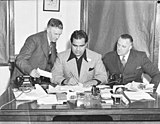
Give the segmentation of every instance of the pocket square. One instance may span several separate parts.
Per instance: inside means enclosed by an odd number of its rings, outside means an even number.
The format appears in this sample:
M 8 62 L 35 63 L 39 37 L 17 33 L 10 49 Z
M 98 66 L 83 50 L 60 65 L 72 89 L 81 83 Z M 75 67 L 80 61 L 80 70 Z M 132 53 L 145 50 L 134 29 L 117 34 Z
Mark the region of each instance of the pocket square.
M 141 69 L 141 66 L 139 66 L 135 69 Z
M 89 71 L 91 71 L 95 68 L 89 68 Z

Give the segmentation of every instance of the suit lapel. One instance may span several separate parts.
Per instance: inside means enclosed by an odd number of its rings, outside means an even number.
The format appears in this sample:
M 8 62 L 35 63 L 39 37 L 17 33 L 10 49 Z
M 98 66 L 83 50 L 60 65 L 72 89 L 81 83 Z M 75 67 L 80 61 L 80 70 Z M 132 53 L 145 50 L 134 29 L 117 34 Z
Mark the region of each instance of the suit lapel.
M 116 60 L 118 68 L 121 74 L 122 73 L 123 73 L 124 68 L 121 62 L 119 55 L 116 53 L 115 62 Z M 115 66 L 116 66 L 116 65 L 115 64 Z
M 88 65 L 89 61 L 88 63 L 87 61 L 83 59 L 82 62 L 80 74 L 80 79 L 84 79 L 83 78 L 85 79 L 86 76 L 84 76 L 88 73 L 85 71 L 87 71 L 89 66 Z M 88 58 L 88 57 L 87 56 L 87 58 Z
M 46 57 L 47 58 L 48 58 L 49 48 L 49 46 L 47 37 L 47 33 L 48 32 L 44 31 L 44 34 L 42 39 L 44 40 L 41 40 L 42 45 L 42 49 Z
M 132 63 L 134 62 L 134 58 L 135 58 L 132 50 L 131 50 L 126 64 L 124 70 L 124 71 L 129 70 L 126 68 L 130 68 L 133 64 Z

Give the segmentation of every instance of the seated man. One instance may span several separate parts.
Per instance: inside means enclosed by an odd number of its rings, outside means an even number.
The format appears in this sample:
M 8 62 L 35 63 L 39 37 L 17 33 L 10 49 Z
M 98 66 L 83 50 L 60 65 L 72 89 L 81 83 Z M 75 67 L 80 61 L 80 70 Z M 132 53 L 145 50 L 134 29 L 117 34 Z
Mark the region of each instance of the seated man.
M 157 87 L 160 81 L 160 73 L 157 67 L 156 68 L 146 55 L 145 52 L 143 52 L 132 49 L 133 45 L 133 41 L 132 37 L 128 34 L 124 34 L 122 35 L 121 35 L 117 42 L 116 51 L 113 51 L 105 54 L 102 60 L 105 66 L 107 73 L 108 71 L 110 75 L 115 74 L 122 75 L 122 84 L 126 84 L 133 81 L 138 82 L 142 82 L 142 74 L 145 73 L 149 75 L 152 78 L 150 82 L 155 84 L 155 87 Z
M 59 53 L 54 66 L 52 69 L 52 77 L 51 82 L 53 83 L 57 83 L 60 85 L 77 85 L 78 83 L 82 83 L 84 87 L 88 87 L 94 85 L 98 85 L 107 81 L 107 74 L 101 58 L 101 55 L 95 52 L 88 49 L 87 47 L 88 41 L 88 37 L 86 33 L 82 30 L 77 30 L 73 32 L 70 39 L 71 43 L 71 49 L 69 49 L 60 53 Z

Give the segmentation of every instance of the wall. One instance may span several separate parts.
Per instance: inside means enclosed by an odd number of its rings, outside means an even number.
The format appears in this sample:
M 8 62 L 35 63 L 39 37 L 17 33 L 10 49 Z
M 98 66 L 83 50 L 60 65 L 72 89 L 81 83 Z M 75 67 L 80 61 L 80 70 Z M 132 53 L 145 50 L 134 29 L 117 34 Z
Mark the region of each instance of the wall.
M 0 97 L 6 89 L 9 84 L 10 75 L 9 66 L 0 66 Z
M 47 11 L 43 11 L 43 0 L 27 0 L 29 1 L 23 0 L 17 0 L 19 1 L 14 1 L 15 19 L 15 54 L 18 54 L 21 48 L 24 43 L 26 38 L 30 35 L 43 30 L 46 28 L 47 23 L 50 18 L 57 18 L 61 20 L 63 22 L 64 28 L 63 32 L 57 44 L 57 49 L 59 53 L 67 48 L 67 44 L 69 40 L 71 33 L 75 30 L 80 29 L 80 0 L 60 0 L 60 12 Z
M 160 2 L 157 6 L 157 14 L 156 18 L 157 16 L 156 21 L 156 34 L 155 37 L 156 35 L 155 39 L 159 41 L 159 45 L 160 43 Z M 159 49 L 159 61 L 158 66 L 160 71 L 160 47 Z
M 44 11 L 43 10 L 43 0 L 15 0 L 14 3 L 14 16 L 15 36 L 15 54 L 18 54 L 21 48 L 24 43 L 26 38 L 30 35 L 43 30 L 46 28 L 47 23 L 50 18 L 56 18 L 60 19 L 63 23 L 64 24 L 64 28 L 63 33 L 60 38 L 57 45 L 58 52 L 62 51 L 66 49 L 67 41 L 68 43 L 71 33 L 75 30 L 80 29 L 80 0 L 60 0 L 60 12 Z M 0 66 L 0 95 L 4 92 L 8 85 L 10 76 L 9 66 Z

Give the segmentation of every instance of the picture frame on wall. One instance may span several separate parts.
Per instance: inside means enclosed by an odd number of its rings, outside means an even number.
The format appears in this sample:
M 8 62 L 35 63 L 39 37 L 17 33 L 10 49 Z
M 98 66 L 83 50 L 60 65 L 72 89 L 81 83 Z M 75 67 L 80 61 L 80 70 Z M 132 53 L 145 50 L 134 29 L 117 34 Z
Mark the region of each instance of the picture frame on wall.
M 43 0 L 43 11 L 52 11 L 59 12 L 60 10 L 60 0 Z

